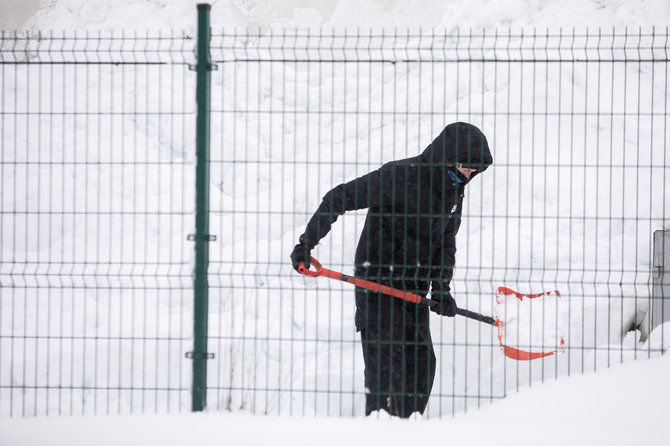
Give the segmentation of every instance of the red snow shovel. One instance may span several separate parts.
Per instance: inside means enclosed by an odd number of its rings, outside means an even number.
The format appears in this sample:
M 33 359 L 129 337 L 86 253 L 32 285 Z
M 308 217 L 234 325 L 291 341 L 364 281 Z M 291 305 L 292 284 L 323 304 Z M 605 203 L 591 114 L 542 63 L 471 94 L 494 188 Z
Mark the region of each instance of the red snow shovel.
M 306 269 L 303 262 L 299 267 L 300 273 L 310 277 L 324 276 L 328 278 L 345 282 L 355 285 L 355 286 L 395 297 L 403 300 L 421 305 L 429 306 L 438 305 L 438 303 L 427 298 L 410 292 L 404 291 L 374 282 L 349 276 L 341 273 L 324 268 L 315 258 L 311 257 L 311 264 L 316 270 Z M 461 308 L 457 308 L 456 314 L 497 327 L 498 331 L 498 340 L 505 355 L 511 359 L 520 360 L 531 360 L 553 355 L 559 350 L 547 352 L 531 352 L 525 351 L 504 345 L 503 340 L 503 323 L 498 319 Z M 513 295 L 521 300 L 524 298 L 536 298 L 552 292 L 530 295 L 525 295 L 514 291 L 505 287 L 498 287 L 498 295 Z M 564 344 L 563 338 L 560 345 Z M 497 303 L 501 303 L 499 299 Z

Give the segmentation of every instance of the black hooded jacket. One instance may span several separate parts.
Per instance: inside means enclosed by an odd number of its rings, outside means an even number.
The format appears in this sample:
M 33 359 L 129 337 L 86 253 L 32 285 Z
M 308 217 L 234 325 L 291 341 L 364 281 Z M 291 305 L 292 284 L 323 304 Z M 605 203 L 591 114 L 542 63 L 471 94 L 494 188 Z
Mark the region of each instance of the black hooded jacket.
M 330 190 L 309 222 L 305 232 L 301 238 L 310 250 L 327 234 L 338 217 L 347 211 L 368 208 L 368 215 L 356 250 L 355 276 L 426 296 L 431 284 L 434 294 L 449 292 L 456 252 L 455 237 L 460 225 L 465 185 L 469 180 L 458 174 L 457 167 L 466 167 L 478 170 L 470 178 L 483 171 L 493 162 L 486 138 L 478 128 L 470 124 L 459 122 L 447 126 L 419 156 L 387 163 L 377 170 Z M 367 323 L 366 319 L 379 320 L 378 314 L 363 315 L 362 306 L 366 307 L 365 314 L 370 313 L 366 304 L 357 300 L 356 326 L 359 330 Z M 454 180 L 456 174 L 461 183 Z

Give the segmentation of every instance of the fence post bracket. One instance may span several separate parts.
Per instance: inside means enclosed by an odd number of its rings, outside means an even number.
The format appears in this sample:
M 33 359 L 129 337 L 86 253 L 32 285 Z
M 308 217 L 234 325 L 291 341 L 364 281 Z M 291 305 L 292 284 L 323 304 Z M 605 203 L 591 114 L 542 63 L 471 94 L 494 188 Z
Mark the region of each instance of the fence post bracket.
M 209 63 L 211 64 L 209 64 L 206 65 L 206 70 L 209 71 L 218 71 L 218 65 Z M 188 67 L 190 71 L 198 71 L 199 67 L 197 64 L 188 64 Z
M 188 359 L 203 360 L 214 359 L 215 357 L 215 353 L 189 351 L 191 352 L 185 352 L 185 357 Z
M 190 234 L 186 237 L 188 241 L 196 241 L 213 242 L 217 240 L 217 236 L 216 235 L 204 234 Z

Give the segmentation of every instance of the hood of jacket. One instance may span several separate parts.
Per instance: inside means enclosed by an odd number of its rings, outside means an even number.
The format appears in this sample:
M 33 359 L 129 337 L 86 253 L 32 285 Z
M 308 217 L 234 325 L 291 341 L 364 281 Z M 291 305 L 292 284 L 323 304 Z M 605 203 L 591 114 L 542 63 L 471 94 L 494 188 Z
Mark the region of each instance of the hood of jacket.
M 455 173 L 458 166 L 477 170 L 471 175 L 469 180 L 486 169 L 494 162 L 485 136 L 480 129 L 471 124 L 463 122 L 457 122 L 448 125 L 443 130 L 423 152 L 420 156 L 422 164 L 427 165 L 435 172 L 439 172 L 440 177 L 447 178 L 447 168 Z

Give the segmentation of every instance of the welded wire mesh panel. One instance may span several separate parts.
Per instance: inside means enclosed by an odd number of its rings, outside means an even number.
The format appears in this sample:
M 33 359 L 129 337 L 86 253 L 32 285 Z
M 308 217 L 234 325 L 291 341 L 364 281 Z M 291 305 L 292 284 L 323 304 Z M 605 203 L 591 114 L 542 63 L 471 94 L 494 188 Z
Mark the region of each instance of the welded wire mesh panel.
M 209 407 L 275 414 L 353 416 L 365 413 L 367 389 L 360 335 L 356 332 L 354 288 L 341 282 L 303 277 L 292 269 L 289 255 L 325 195 L 339 184 L 350 182 L 390 162 L 420 155 L 447 125 L 461 120 L 476 125 L 487 138 L 495 163 L 466 186 L 451 290 L 458 306 L 505 320 L 504 340 L 525 351 L 557 353 L 539 360 L 519 361 L 503 355 L 496 328 L 466 319 L 429 316 L 437 367 L 426 416 L 438 417 L 481 406 L 530 384 L 658 353 L 652 342 L 638 343 L 648 332 L 652 233 L 668 225 L 668 29 L 455 32 L 387 31 L 220 31 L 212 37 L 212 58 L 219 68 L 213 75 L 211 229 L 219 237 L 210 254 L 210 349 L 217 357 L 209 366 Z M 354 277 L 355 251 L 369 209 L 360 209 L 341 216 L 311 253 L 326 267 Z M 534 300 L 499 291 L 502 286 L 526 295 L 546 293 Z
M 3 33 L 0 42 L 0 334 L 0 416 L 144 412 L 182 409 L 190 406 L 190 362 L 183 358 L 191 346 L 191 244 L 185 240 L 193 225 L 193 80 L 185 63 L 191 59 L 193 45 L 182 35 L 112 34 L 56 34 L 20 35 Z

